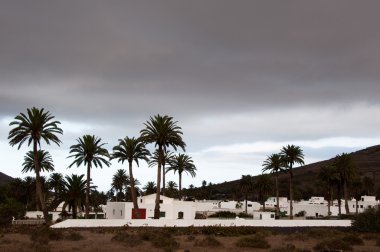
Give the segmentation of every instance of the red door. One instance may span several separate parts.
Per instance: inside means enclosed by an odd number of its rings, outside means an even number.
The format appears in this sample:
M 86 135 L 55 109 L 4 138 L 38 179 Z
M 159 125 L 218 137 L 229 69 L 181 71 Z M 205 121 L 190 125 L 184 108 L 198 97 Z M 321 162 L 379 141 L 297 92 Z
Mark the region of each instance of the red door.
M 142 219 L 146 219 L 146 209 L 132 209 L 132 219 Z M 140 214 L 139 218 L 137 218 L 137 212 L 139 212 L 139 216 Z

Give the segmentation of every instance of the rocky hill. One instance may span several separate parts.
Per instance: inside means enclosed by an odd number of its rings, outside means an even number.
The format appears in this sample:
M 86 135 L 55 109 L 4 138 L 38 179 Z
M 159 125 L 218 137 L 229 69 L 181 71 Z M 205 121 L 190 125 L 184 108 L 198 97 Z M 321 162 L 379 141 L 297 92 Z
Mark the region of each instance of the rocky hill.
M 0 187 L 8 183 L 13 180 L 13 178 L 5 174 L 0 172 Z
M 324 195 L 326 188 L 320 185 L 318 179 L 318 174 L 322 166 L 330 164 L 334 161 L 334 155 L 331 159 L 306 165 L 301 167 L 294 168 L 295 198 L 301 199 L 302 198 L 307 199 L 312 196 Z M 373 193 L 380 197 L 380 145 L 377 145 L 351 153 L 353 162 L 354 162 L 361 177 L 370 177 L 374 182 L 374 189 Z M 234 180 L 236 181 L 231 181 L 213 185 L 209 190 L 212 195 L 212 198 L 223 198 L 234 199 L 242 197 L 237 190 L 240 180 Z M 288 197 L 288 174 L 283 173 L 279 177 L 279 183 L 280 195 Z M 196 196 L 202 188 L 197 188 L 193 191 Z M 255 195 L 250 196 L 255 200 Z

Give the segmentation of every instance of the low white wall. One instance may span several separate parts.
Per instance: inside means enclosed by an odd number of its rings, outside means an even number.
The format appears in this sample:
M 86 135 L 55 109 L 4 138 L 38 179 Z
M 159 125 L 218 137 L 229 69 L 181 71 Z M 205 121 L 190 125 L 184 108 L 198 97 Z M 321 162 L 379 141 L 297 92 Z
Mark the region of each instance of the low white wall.
M 69 219 L 51 226 L 53 228 L 87 227 L 118 227 L 125 226 L 140 227 L 144 226 L 159 227 L 171 226 L 172 227 L 203 226 L 244 226 L 267 227 L 347 227 L 351 226 L 351 220 L 257 220 L 235 219 L 222 220 L 218 219 L 182 220 L 149 219 L 141 220 L 112 220 L 106 219 L 102 220 L 84 219 Z

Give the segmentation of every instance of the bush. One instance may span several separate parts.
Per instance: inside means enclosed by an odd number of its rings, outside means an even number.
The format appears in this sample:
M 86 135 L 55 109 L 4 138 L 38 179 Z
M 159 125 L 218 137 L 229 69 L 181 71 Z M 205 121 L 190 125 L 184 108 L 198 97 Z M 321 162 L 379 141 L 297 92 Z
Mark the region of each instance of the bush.
M 346 242 L 347 244 L 354 245 L 363 245 L 364 243 L 362 239 L 359 236 L 352 234 L 348 235 L 347 235 L 343 237 L 342 236 L 342 241 Z
M 25 216 L 25 208 L 23 204 L 12 199 L 11 199 L 6 202 L 1 204 L 0 205 L 0 225 L 10 225 L 12 222 L 12 218 L 15 217 L 16 219 L 20 219 Z
M 221 243 L 213 236 L 207 236 L 203 239 L 198 241 L 196 241 L 194 245 L 196 246 L 205 247 L 217 247 L 221 246 Z
M 228 211 L 219 211 L 221 212 L 217 212 L 209 216 L 209 217 L 220 218 L 236 218 L 236 213 L 235 213 Z
M 171 234 L 167 232 L 157 231 L 156 232 L 150 231 L 146 230 L 148 231 L 142 232 L 140 234 L 140 238 L 143 240 L 151 242 L 152 245 L 157 248 L 161 248 L 165 250 L 166 251 L 171 251 L 178 248 L 179 247 L 179 243 L 173 238 Z
M 58 230 L 52 229 L 51 229 L 47 226 L 43 226 L 32 232 L 30 238 L 33 242 L 42 243 L 47 243 L 51 240 L 57 241 L 58 240 L 62 240 L 64 237 L 62 232 Z
M 380 205 L 376 206 L 378 207 L 366 209 L 363 213 L 358 214 L 358 215 L 354 220 L 352 225 L 353 229 L 362 232 L 380 232 Z
M 298 249 L 294 246 L 296 245 L 290 244 L 286 244 L 284 247 L 276 248 L 269 251 L 274 252 L 310 252 L 310 250 L 304 249 Z
M 304 217 L 306 215 L 306 211 L 301 211 L 297 213 L 296 212 L 295 217 Z
M 64 240 L 77 241 L 82 240 L 85 238 L 79 233 L 74 231 L 70 231 L 69 234 L 64 237 L 66 239 Z
M 378 238 L 377 238 L 376 242 L 376 246 L 380 246 L 380 237 Z
M 352 251 L 353 249 L 350 245 L 340 239 L 328 239 L 330 240 L 325 240 L 315 245 L 314 248 L 315 251 L 330 251 L 335 250 Z
M 244 227 L 243 226 L 239 227 L 231 226 L 227 227 L 215 226 L 206 226 L 201 228 L 201 234 L 207 235 L 224 236 L 232 236 L 249 235 L 256 234 L 257 232 L 257 228 L 248 226 Z
M 253 219 L 253 215 L 248 214 L 244 212 L 240 212 L 238 215 L 239 218 L 249 218 Z
M 141 237 L 136 235 L 131 235 L 126 232 L 118 232 L 118 233 L 110 239 L 113 241 L 115 241 L 123 243 L 123 244 L 128 246 L 133 247 L 141 243 Z
M 270 246 L 266 239 L 262 236 L 260 235 L 256 235 L 254 236 L 241 238 L 236 242 L 236 246 L 241 247 L 260 248 L 265 249 L 270 248 Z

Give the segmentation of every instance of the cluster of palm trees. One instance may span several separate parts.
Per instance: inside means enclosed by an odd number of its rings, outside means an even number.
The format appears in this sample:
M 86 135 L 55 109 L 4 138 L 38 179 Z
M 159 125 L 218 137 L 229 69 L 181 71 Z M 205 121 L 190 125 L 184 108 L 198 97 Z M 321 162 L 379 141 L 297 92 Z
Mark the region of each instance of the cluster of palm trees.
M 179 192 L 181 192 L 182 180 L 182 173 L 186 172 L 194 177 L 196 173 L 196 168 L 191 157 L 185 154 L 175 155 L 168 150 L 171 148 L 175 151 L 179 148 L 185 151 L 185 143 L 182 138 L 183 133 L 181 129 L 173 119 L 173 117 L 157 115 L 152 117 L 144 124 L 145 128 L 141 130 L 139 138 L 127 137 L 119 140 L 119 144 L 113 148 L 113 152 L 109 153 L 102 142 L 101 138 L 93 135 L 85 135 L 77 140 L 77 144 L 71 146 L 69 157 L 75 159 L 68 167 L 85 165 L 87 168 L 85 187 L 85 217 L 89 218 L 90 203 L 91 175 L 91 169 L 94 167 L 110 166 L 110 160 L 115 159 L 122 163 L 128 161 L 129 173 L 129 180 L 134 208 L 138 212 L 138 207 L 136 191 L 134 190 L 136 181 L 134 178 L 132 167 L 133 161 L 139 166 L 139 160 L 148 161 L 150 166 L 157 165 L 157 173 L 155 211 L 154 218 L 158 219 L 159 215 L 161 187 L 161 177 L 165 178 L 165 173 L 169 170 L 179 173 Z M 59 146 L 61 142 L 58 136 L 63 134 L 63 130 L 59 127 L 60 122 L 55 120 L 49 111 L 35 107 L 27 109 L 27 113 L 19 113 L 9 125 L 15 127 L 10 130 L 8 138 L 11 146 L 18 145 L 18 150 L 26 142 L 34 148 L 26 154 L 23 167 L 23 171 L 34 171 L 36 175 L 36 194 L 46 221 L 48 221 L 48 211 L 41 187 L 41 171 L 53 171 L 54 167 L 51 156 L 48 151 L 40 149 L 42 141 L 48 144 L 54 143 Z M 66 180 L 67 184 L 76 181 L 81 188 L 84 175 L 73 175 L 70 177 L 66 176 Z M 150 153 L 146 147 L 149 144 L 154 144 L 156 148 L 152 159 L 149 160 Z M 78 204 L 79 202 L 72 202 L 72 204 Z M 163 184 L 165 189 L 165 181 Z
M 304 165 L 304 157 L 303 150 L 298 146 L 292 145 L 283 146 L 279 154 L 270 154 L 264 162 L 262 171 L 265 172 L 267 171 L 275 175 L 276 200 L 277 203 L 276 208 L 276 213 L 278 216 L 280 212 L 279 201 L 278 178 L 279 173 L 287 171 L 289 174 L 289 195 L 290 209 L 289 218 L 293 220 L 293 204 L 294 188 L 293 181 L 294 176 L 293 173 L 293 167 L 295 164 Z
M 355 183 L 360 182 L 360 178 L 357 169 L 352 160 L 350 155 L 346 153 L 341 154 L 336 156 L 331 164 L 326 165 L 321 168 L 319 175 L 319 179 L 325 184 L 328 189 L 327 196 L 328 194 L 328 211 L 329 215 L 331 214 L 330 207 L 333 200 L 333 194 L 334 188 L 336 188 L 336 192 L 338 199 L 338 210 L 341 215 L 341 195 L 342 189 L 345 203 L 345 210 L 346 214 L 349 214 L 348 197 L 348 189 L 349 185 L 354 185 L 355 189 L 356 192 L 357 190 L 360 198 L 361 190 L 358 191 L 361 185 Z

